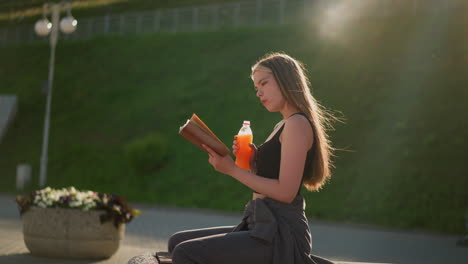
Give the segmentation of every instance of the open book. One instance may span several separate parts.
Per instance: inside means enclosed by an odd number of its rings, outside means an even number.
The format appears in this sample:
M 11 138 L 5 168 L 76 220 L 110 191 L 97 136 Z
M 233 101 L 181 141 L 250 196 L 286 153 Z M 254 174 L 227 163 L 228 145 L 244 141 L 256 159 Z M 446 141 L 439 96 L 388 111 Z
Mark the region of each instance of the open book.
M 201 149 L 205 151 L 201 145 L 204 144 L 211 148 L 221 156 L 226 156 L 230 151 L 227 147 L 208 127 L 196 114 L 193 114 L 191 118 L 179 129 L 179 134 L 195 145 Z

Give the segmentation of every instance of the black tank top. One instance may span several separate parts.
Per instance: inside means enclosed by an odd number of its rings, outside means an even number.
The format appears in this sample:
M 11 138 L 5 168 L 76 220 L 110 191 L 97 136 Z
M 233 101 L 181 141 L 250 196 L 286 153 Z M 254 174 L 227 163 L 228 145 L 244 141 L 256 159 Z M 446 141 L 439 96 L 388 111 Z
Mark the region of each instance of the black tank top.
M 256 160 L 257 170 L 257 175 L 263 177 L 273 179 L 279 179 L 280 164 L 281 158 L 281 143 L 279 138 L 284 128 L 284 123 L 274 136 L 269 140 L 259 146 L 257 150 Z M 310 173 L 313 155 L 313 145 L 307 153 L 302 180 L 305 174 Z M 305 116 L 309 122 L 312 128 L 312 123 L 304 113 L 296 113 L 292 115 L 299 114 Z M 299 186 L 298 195 L 301 188 Z

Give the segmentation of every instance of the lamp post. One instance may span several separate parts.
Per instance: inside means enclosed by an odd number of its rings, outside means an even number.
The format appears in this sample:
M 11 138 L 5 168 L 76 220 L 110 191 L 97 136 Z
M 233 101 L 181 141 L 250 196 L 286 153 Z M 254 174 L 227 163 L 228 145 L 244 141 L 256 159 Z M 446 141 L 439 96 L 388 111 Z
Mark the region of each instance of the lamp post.
M 40 164 L 40 171 L 39 184 L 42 188 L 46 183 L 48 154 L 48 147 L 50 120 L 51 103 L 54 72 L 55 56 L 55 50 L 59 33 L 58 27 L 60 26 L 60 30 L 64 33 L 68 34 L 75 31 L 77 24 L 77 20 L 75 20 L 71 14 L 71 1 L 56 3 L 44 4 L 43 9 L 43 18 L 35 23 L 35 32 L 40 36 L 46 36 L 50 34 L 50 45 L 51 53 L 49 65 L 49 70 L 47 88 L 47 97 L 44 127 L 43 141 Z M 62 19 L 59 24 L 60 13 L 64 10 L 67 12 L 67 16 Z M 51 14 L 52 24 L 47 18 L 47 14 Z

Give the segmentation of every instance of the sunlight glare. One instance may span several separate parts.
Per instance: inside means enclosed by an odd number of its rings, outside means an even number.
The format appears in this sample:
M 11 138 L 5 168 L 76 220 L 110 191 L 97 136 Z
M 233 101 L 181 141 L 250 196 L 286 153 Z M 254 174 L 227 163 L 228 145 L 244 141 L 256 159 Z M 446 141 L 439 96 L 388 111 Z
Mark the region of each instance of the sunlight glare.
M 341 38 L 345 33 L 349 31 L 352 23 L 363 14 L 365 9 L 371 4 L 369 0 L 361 0 L 357 1 L 353 0 L 336 0 L 328 3 L 328 5 L 324 7 L 322 18 L 318 20 L 319 26 L 319 31 L 322 36 L 326 38 L 337 40 Z

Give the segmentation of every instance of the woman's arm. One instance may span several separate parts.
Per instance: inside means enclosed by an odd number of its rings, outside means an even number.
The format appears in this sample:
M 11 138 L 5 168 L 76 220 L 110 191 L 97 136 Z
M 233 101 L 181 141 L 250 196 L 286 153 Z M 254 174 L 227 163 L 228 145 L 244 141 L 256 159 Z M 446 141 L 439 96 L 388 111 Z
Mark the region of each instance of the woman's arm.
M 311 127 L 305 117 L 296 115 L 289 118 L 285 124 L 281 137 L 281 159 L 279 179 L 272 179 L 261 177 L 240 168 L 235 165 L 231 157 L 228 155 L 224 157 L 220 156 L 215 152 L 206 146 L 205 147 L 209 153 L 209 161 L 217 171 L 231 176 L 250 188 L 273 199 L 286 203 L 291 203 L 294 199 L 301 183 L 307 152 L 311 148 L 313 137 Z

